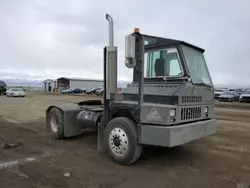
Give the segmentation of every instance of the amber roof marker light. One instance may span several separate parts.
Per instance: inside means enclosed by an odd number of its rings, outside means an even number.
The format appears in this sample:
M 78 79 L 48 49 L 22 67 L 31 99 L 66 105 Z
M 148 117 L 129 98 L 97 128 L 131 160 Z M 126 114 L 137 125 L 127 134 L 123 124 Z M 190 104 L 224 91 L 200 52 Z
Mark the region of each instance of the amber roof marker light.
M 140 33 L 140 29 L 138 28 L 134 28 L 134 33 Z

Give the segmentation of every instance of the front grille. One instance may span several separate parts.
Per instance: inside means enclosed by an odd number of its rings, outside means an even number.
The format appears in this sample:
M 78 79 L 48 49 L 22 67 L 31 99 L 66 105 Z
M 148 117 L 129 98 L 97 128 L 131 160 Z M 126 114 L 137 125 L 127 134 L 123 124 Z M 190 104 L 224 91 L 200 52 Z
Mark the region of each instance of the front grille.
M 221 100 L 219 101 L 231 101 L 232 99 L 233 98 L 228 98 L 224 97 L 226 98 L 223 97 L 218 98 Z
M 186 107 L 188 108 L 181 108 L 181 120 L 189 120 L 201 118 L 201 107 L 188 107 L 190 108 Z
M 182 103 L 188 103 L 197 102 L 201 102 L 202 101 L 202 97 L 200 96 L 182 96 Z
M 250 97 L 243 96 L 242 99 L 243 100 L 249 102 L 250 102 Z

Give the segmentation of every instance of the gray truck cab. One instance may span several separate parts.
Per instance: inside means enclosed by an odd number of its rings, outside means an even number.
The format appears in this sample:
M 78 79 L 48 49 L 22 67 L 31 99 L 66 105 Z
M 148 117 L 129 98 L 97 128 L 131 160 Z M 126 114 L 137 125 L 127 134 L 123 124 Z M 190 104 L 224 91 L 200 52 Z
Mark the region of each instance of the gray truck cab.
M 145 45 L 144 46 L 143 84 L 142 101 L 136 111 L 136 107 L 140 101 L 139 88 L 140 76 L 135 65 L 133 75 L 133 82 L 124 90 L 123 94 L 116 94 L 115 102 L 119 104 L 123 103 L 125 108 L 131 108 L 130 114 L 133 114 L 134 121 L 138 124 L 140 134 L 140 143 L 145 144 L 165 146 L 170 147 L 186 143 L 186 142 L 212 134 L 216 132 L 214 116 L 214 89 L 212 80 L 203 54 L 205 50 L 198 47 L 182 41 L 162 38 L 140 34 L 144 37 Z

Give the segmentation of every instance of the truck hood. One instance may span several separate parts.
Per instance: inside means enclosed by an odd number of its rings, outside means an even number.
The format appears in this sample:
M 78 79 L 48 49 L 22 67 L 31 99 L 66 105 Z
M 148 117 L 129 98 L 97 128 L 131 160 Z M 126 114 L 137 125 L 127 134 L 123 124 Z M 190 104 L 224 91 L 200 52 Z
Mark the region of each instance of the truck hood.
M 231 95 L 220 95 L 220 97 L 225 98 L 233 98 L 235 96 Z
M 214 94 L 222 94 L 224 92 L 214 92 Z

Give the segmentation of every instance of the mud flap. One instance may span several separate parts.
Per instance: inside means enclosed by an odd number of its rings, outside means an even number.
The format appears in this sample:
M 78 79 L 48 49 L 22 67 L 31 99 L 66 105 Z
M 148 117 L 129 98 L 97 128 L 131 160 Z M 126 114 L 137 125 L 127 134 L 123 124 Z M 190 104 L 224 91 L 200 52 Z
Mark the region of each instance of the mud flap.
M 105 151 L 104 140 L 104 136 L 105 128 L 103 123 L 98 123 L 98 128 L 97 143 L 97 149 L 98 153 L 104 153 Z

